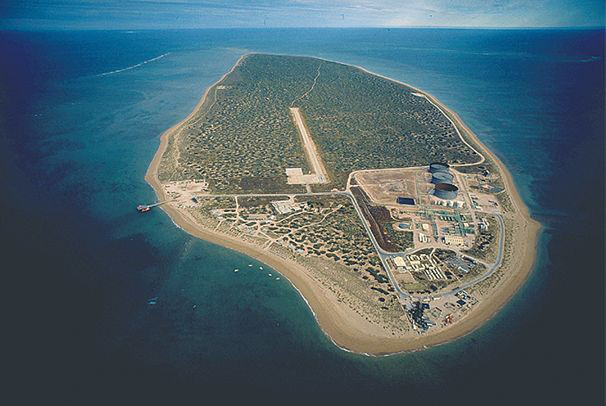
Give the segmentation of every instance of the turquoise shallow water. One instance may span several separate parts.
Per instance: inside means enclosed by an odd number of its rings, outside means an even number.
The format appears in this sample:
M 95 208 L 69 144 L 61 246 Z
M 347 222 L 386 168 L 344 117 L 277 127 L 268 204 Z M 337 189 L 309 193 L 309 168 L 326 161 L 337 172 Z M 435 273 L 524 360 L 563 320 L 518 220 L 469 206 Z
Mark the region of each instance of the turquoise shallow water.
M 15 386 L 25 398 L 41 396 L 59 403 L 137 403 L 210 398 L 240 400 L 285 398 L 303 401 L 321 396 L 345 401 L 457 401 L 473 399 L 472 403 L 522 401 L 559 402 L 600 399 L 603 380 L 603 317 L 600 288 L 603 284 L 603 235 L 604 31 L 349 30 L 213 30 L 189 31 L 1 33 L 0 45 L 11 58 L 2 68 L 0 187 L 4 190 L 2 229 L 9 303 L 14 374 L 26 389 L 34 381 L 40 389 L 36 394 Z M 140 217 L 133 212 L 136 204 L 155 200 L 153 192 L 142 179 L 163 131 L 189 113 L 207 87 L 228 70 L 242 53 L 250 51 L 312 55 L 362 66 L 429 91 L 452 108 L 508 166 L 533 215 L 544 224 L 536 270 L 507 307 L 478 331 L 457 341 L 425 351 L 373 359 L 339 350 L 321 333 L 305 303 L 288 283 L 268 276 L 270 270 L 244 256 L 186 235 L 159 209 Z

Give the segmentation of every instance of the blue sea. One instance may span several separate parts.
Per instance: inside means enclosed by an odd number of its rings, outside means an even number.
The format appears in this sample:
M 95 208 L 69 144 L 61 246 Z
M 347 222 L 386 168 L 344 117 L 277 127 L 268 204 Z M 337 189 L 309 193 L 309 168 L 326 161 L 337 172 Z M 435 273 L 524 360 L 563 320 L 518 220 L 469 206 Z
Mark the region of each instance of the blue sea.
M 598 404 L 604 401 L 604 30 L 321 29 L 242 29 L 232 30 L 0 32 L 0 223 L 5 355 L 2 362 L 12 377 L 7 386 L 20 404 L 136 404 L 313 403 L 436 404 Z M 134 211 L 136 204 L 154 201 L 154 194 L 143 178 L 163 131 L 190 113 L 205 89 L 227 71 L 243 53 L 252 51 L 316 56 L 358 65 L 429 91 L 453 109 L 506 164 L 533 216 L 543 224 L 536 265 L 529 279 L 502 311 L 474 333 L 447 344 L 413 353 L 374 358 L 342 351 L 324 336 L 302 298 L 284 279 L 269 278 L 259 263 L 243 255 L 194 238 L 177 228 L 160 209 L 141 216 Z

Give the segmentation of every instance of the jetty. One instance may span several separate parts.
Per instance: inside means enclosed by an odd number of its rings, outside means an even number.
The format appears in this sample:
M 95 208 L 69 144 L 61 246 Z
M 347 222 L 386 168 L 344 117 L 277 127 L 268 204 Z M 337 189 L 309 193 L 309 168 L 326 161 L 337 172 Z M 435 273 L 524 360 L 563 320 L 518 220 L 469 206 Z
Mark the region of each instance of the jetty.
M 166 200 L 166 201 L 159 202 L 151 204 L 141 204 L 136 207 L 137 211 L 141 213 L 145 213 L 150 211 L 151 209 L 160 205 L 168 202 L 170 200 Z

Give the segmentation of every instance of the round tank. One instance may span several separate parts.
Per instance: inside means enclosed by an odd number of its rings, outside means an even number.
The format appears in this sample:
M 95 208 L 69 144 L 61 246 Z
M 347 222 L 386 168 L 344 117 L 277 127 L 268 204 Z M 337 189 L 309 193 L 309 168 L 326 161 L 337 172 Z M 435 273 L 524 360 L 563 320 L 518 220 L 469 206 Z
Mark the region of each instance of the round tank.
M 432 173 L 432 176 L 431 183 L 435 184 L 444 183 L 452 183 L 454 179 L 453 175 L 449 172 L 443 171 L 438 171 L 440 172 L 436 172 Z
M 433 194 L 437 197 L 442 199 L 451 200 L 457 197 L 458 188 L 454 185 L 450 183 L 439 183 L 434 186 L 434 190 Z
M 445 163 L 436 162 L 429 164 L 429 171 L 430 173 L 441 172 L 447 172 L 449 167 L 449 165 Z

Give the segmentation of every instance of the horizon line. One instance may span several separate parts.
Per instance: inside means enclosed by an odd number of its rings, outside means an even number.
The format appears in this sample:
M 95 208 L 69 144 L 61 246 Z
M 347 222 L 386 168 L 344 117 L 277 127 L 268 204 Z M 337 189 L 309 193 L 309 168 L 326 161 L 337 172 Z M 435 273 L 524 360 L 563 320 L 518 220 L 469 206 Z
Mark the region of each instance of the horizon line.
M 259 30 L 268 29 L 333 29 L 337 30 L 356 29 L 381 29 L 386 30 L 417 29 L 434 29 L 457 30 L 606 30 L 606 25 L 584 26 L 420 26 L 409 25 L 411 26 L 349 26 L 345 27 L 325 26 L 256 26 L 244 27 L 240 26 L 228 27 L 204 27 L 142 28 L 129 27 L 119 28 L 110 27 L 106 28 L 80 27 L 40 27 L 36 28 L 32 27 L 26 27 L 10 26 L 4 27 L 0 26 L 0 31 L 27 31 L 32 32 L 55 31 L 150 31 L 165 30 L 174 31 L 197 30 L 241 30 L 254 29 Z

